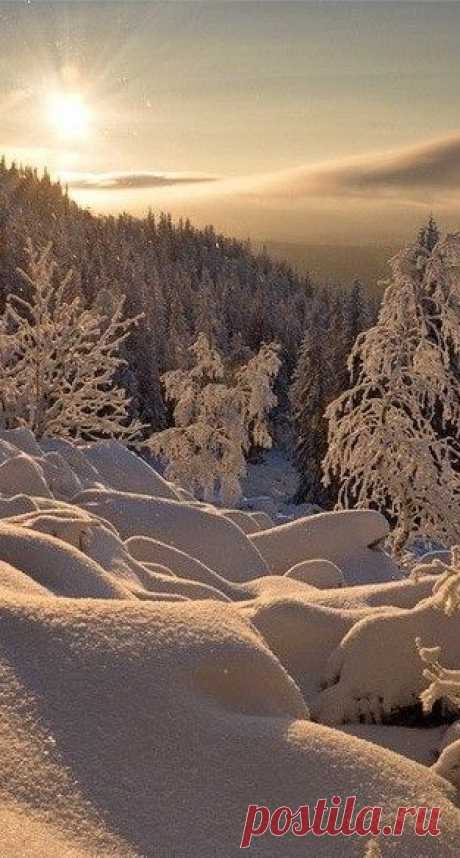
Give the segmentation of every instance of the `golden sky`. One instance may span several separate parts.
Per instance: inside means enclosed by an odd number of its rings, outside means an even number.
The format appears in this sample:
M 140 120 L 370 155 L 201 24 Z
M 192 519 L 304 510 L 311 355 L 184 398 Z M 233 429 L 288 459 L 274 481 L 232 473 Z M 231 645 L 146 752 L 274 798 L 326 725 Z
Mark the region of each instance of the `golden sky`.
M 77 201 L 96 210 L 144 212 L 148 207 L 166 209 L 244 236 L 308 242 L 383 242 L 404 236 L 432 210 L 448 228 L 460 227 L 460 121 L 458 111 L 460 4 L 453 2 L 279 2 L 103 2 L 13 2 L 0 3 L 0 150 L 10 158 L 48 169 L 68 182 Z

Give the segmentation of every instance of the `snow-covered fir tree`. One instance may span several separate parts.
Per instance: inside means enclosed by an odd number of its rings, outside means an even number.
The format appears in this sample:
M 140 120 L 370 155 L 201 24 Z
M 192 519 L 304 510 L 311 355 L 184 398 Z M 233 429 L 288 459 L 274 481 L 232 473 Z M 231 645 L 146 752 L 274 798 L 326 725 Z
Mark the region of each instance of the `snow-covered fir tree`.
M 270 412 L 276 407 L 278 399 L 273 390 L 273 386 L 281 367 L 280 346 L 276 343 L 262 344 L 257 354 L 250 358 L 248 362 L 238 370 L 236 377 L 236 384 L 240 401 L 240 411 L 248 440 L 248 444 L 253 447 L 266 449 L 272 447 L 272 438 L 270 433 L 268 420 Z
M 137 319 L 123 319 L 123 297 L 114 306 L 112 315 L 108 318 L 101 314 L 96 307 L 85 309 L 79 297 L 67 297 L 70 287 L 71 273 L 57 281 L 50 245 L 42 252 L 36 252 L 29 241 L 27 248 L 28 266 L 21 274 L 24 284 L 24 295 L 8 295 L 4 312 L 0 318 L 0 423 L 7 428 L 26 426 L 39 438 L 46 436 L 59 436 L 92 439 L 107 437 L 130 441 L 138 435 L 142 425 L 129 417 L 129 399 L 124 389 L 114 384 L 114 376 L 124 363 L 119 352 Z
M 174 403 L 173 416 L 175 426 L 153 435 L 146 445 L 154 452 L 167 460 L 166 476 L 194 493 L 202 499 L 219 500 L 224 503 L 235 503 L 240 495 L 240 480 L 246 471 L 246 455 L 252 442 L 261 447 L 271 447 L 271 438 L 268 426 L 269 411 L 277 403 L 272 391 L 272 385 L 280 365 L 278 350 L 274 345 L 262 346 L 259 354 L 252 358 L 249 364 L 239 370 L 234 385 L 225 383 L 225 366 L 219 353 L 213 346 L 202 331 L 190 349 L 193 364 L 190 370 L 176 370 L 165 373 L 163 379 L 166 401 Z
M 296 497 L 297 502 L 307 501 L 329 507 L 336 499 L 336 486 L 324 487 L 322 480 L 322 462 L 327 450 L 327 424 L 325 413 L 327 406 L 347 387 L 348 381 L 347 359 L 357 333 L 369 326 L 372 317 L 370 304 L 360 285 L 357 281 L 349 293 L 338 292 L 334 294 L 325 289 L 313 303 L 310 316 L 302 342 L 289 393 L 292 417 L 296 434 L 295 460 L 299 474 L 299 482 Z
M 391 543 L 398 553 L 410 539 L 436 540 L 445 545 L 455 545 L 460 539 L 460 496 L 458 428 L 460 420 L 460 386 L 458 376 L 460 353 L 460 233 L 448 236 L 430 249 L 432 242 L 418 241 L 404 249 L 392 260 L 393 280 L 386 290 L 376 326 L 358 337 L 349 360 L 353 386 L 328 406 L 329 448 L 324 461 L 325 484 L 336 478 L 340 485 L 338 506 L 344 508 L 353 506 L 378 508 L 388 516 L 393 525 Z

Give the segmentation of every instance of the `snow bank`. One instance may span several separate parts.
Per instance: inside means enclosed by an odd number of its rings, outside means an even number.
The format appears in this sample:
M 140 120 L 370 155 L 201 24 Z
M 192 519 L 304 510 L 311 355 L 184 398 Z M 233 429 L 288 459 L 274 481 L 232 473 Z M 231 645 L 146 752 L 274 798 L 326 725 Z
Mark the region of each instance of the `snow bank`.
M 1 522 L 0 527 L 0 558 L 26 574 L 35 581 L 57 595 L 109 599 L 127 599 L 132 598 L 128 591 L 109 576 L 100 565 L 86 557 L 82 552 L 54 537 L 18 526 L 10 525 Z
M 300 562 L 294 566 L 285 573 L 285 577 L 309 584 L 322 589 L 341 587 L 344 585 L 344 577 L 342 572 L 335 564 L 330 561 L 324 560 L 310 560 Z
M 424 600 L 411 610 L 384 611 L 370 616 L 355 624 L 331 656 L 327 671 L 328 687 L 319 695 L 314 706 L 315 716 L 325 723 L 338 723 L 350 721 L 369 720 L 379 721 L 389 717 L 405 707 L 418 705 L 421 692 L 426 686 L 422 664 L 415 641 L 418 636 L 426 647 L 441 646 L 443 655 L 443 662 L 448 668 L 458 667 L 460 631 L 460 615 L 447 616 L 440 607 L 438 597 L 432 597 Z
M 231 521 L 232 521 L 236 524 L 247 534 L 259 532 L 261 529 L 257 522 L 248 514 L 240 510 L 226 509 L 222 509 L 218 511 Z
M 26 454 L 19 454 L 10 458 L 0 465 L 0 494 L 6 497 L 10 497 L 17 494 L 24 493 L 46 497 L 51 497 L 51 493 L 47 484 L 42 468 L 39 463 Z
M 83 448 L 85 456 L 98 472 L 102 481 L 108 486 L 116 490 L 172 500 L 181 500 L 169 482 L 168 483 L 141 458 L 128 450 L 125 446 L 113 440 L 93 444 Z
M 134 494 L 111 491 L 88 490 L 76 496 L 72 501 L 85 509 L 112 522 L 124 540 L 132 536 L 144 536 L 161 541 L 189 554 L 231 581 L 243 581 L 268 572 L 267 568 L 260 554 L 239 527 L 223 516 L 194 505 Z
M 131 537 L 124 543 L 131 556 L 144 564 L 159 564 L 163 565 L 180 578 L 184 578 L 202 583 L 214 588 L 225 594 L 234 598 L 243 597 L 244 591 L 239 589 L 203 563 L 185 552 L 159 541 L 144 537 Z
M 375 550 L 372 546 L 384 540 L 388 532 L 388 525 L 381 513 L 366 510 L 324 513 L 290 522 L 250 536 L 250 540 L 258 549 L 264 558 L 272 573 L 283 574 L 300 562 L 311 559 L 327 559 L 336 564 L 342 571 L 347 583 L 354 584 L 403 578 L 402 573 L 386 554 L 379 550 Z
M 246 806 L 252 802 L 297 806 L 322 796 L 356 794 L 360 804 L 381 802 L 390 814 L 398 804 L 442 807 L 442 841 L 406 835 L 395 842 L 384 840 L 385 856 L 432 858 L 458 854 L 459 814 L 453 803 L 458 768 L 457 733 L 441 738 L 441 731 L 407 731 L 356 722 L 384 719 L 415 703 L 425 683 L 414 637 L 420 636 L 425 646 L 440 645 L 445 665 L 459 667 L 460 617 L 446 617 L 431 594 L 435 575 L 400 581 L 401 573 L 374 544 L 385 537 L 386 524 L 376 512 L 328 513 L 274 527 L 264 514 L 215 509 L 212 505 L 188 501 L 141 460 L 113 442 L 80 449 L 63 440 L 36 442 L 23 431 L 0 438 L 0 836 L 2 858 L 42 858 L 46 842 L 46 858 L 132 858 L 237 856 Z M 268 837 L 253 842 L 252 852 L 261 858 L 288 854 L 316 858 L 354 858 L 358 844 L 351 839 L 277 839 Z M 325 723 L 355 722 L 346 734 L 308 721 L 308 709 Z M 404 758 L 402 753 L 430 764 L 429 743 L 444 751 L 432 770 Z
M 109 854 L 114 858 L 221 856 L 236 858 L 247 806 L 252 802 L 297 807 L 320 796 L 356 794 L 358 805 L 382 803 L 387 820 L 397 806 L 425 804 L 442 808 L 442 839 L 414 837 L 409 827 L 403 838 L 385 840 L 385 855 L 407 858 L 457 855 L 460 828 L 453 787 L 430 770 L 372 744 L 305 720 L 305 707 L 295 685 L 254 630 L 228 605 L 196 603 L 148 605 L 127 602 L 29 599 L 0 602 L 0 663 L 5 691 L 0 698 L 0 790 L 8 808 L 14 795 L 18 818 L 27 820 L 23 830 L 25 848 L 18 854 L 35 856 L 35 836 L 50 836 L 66 856 L 67 844 L 87 851 L 84 857 Z M 362 844 L 353 838 L 273 838 L 268 835 L 253 842 L 252 853 L 260 858 L 276 858 L 283 854 L 316 858 L 354 858 Z M 46 819 L 45 829 L 28 823 Z M 197 807 L 203 823 L 197 824 Z

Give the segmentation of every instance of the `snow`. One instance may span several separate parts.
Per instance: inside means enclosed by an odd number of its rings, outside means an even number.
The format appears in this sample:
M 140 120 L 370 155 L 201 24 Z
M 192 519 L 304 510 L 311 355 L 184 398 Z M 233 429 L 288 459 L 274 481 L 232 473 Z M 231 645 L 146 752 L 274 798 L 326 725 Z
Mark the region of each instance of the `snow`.
M 376 768 L 376 746 L 308 721 L 301 696 L 286 672 L 253 630 L 228 604 L 130 604 L 110 601 L 48 600 L 39 599 L 1 604 L 2 664 L 9 669 L 5 678 L 7 692 L 0 700 L 4 739 L 8 738 L 2 759 L 2 794 L 14 797 L 26 819 L 43 816 L 64 840 L 74 838 L 92 856 L 110 845 L 113 856 L 227 856 L 236 858 L 246 806 L 252 801 L 296 806 L 319 795 L 357 794 L 359 804 L 382 802 L 387 818 L 398 805 L 426 804 L 442 808 L 442 855 L 457 855 L 459 827 L 458 812 L 453 803 L 454 790 L 445 780 L 420 765 L 381 748 Z M 267 837 L 253 843 L 253 854 L 270 858 L 283 854 L 353 858 L 357 850 L 353 838 L 282 841 Z M 427 837 L 423 842 L 409 831 L 402 839 L 384 841 L 387 855 L 430 857 L 439 854 L 439 843 Z M 196 808 L 202 809 L 203 825 L 196 822 Z M 171 801 L 177 809 L 171 817 Z M 39 716 L 46 710 L 46 722 Z
M 336 564 L 342 571 L 347 583 L 355 584 L 402 578 L 402 573 L 386 554 L 373 548 L 374 544 L 384 540 L 388 531 L 388 526 L 383 516 L 378 512 L 367 510 L 365 511 L 344 511 L 337 513 L 324 513 L 293 521 L 250 536 L 251 542 L 258 548 L 273 573 L 283 574 L 300 562 L 311 559 L 326 559 Z
M 258 551 L 237 525 L 217 513 L 211 513 L 200 507 L 163 499 L 122 492 L 88 490 L 74 497 L 74 502 L 93 513 L 109 520 L 116 528 L 123 539 L 139 535 L 157 539 L 194 556 L 206 565 L 230 580 L 245 580 L 268 571 L 265 563 Z
M 51 497 L 51 493 L 46 481 L 43 470 L 38 461 L 26 454 L 20 453 L 4 462 L 0 467 L 0 493 L 6 497 L 10 497 L 21 492 L 26 492 L 45 497 Z
M 337 587 L 342 587 L 344 584 L 344 577 L 342 572 L 333 562 L 326 560 L 306 560 L 298 563 L 285 573 L 286 577 L 312 585 L 321 589 L 329 589 Z
M 180 500 L 179 496 L 167 482 L 143 460 L 128 450 L 119 442 L 111 440 L 97 443 L 83 448 L 82 451 L 85 455 L 87 460 L 94 466 L 105 485 L 117 490 L 172 500 Z
M 415 705 L 426 685 L 423 673 L 423 666 L 415 641 L 419 637 L 427 647 L 441 646 L 446 667 L 454 668 L 458 664 L 460 632 L 460 614 L 448 616 L 440 609 L 439 599 L 433 597 L 423 600 L 411 610 L 386 612 L 365 618 L 356 624 L 344 638 L 330 659 L 326 677 L 329 685 L 319 696 L 315 706 L 315 713 L 319 719 L 328 723 L 337 723 L 360 719 L 378 721 L 403 708 Z
M 460 740 L 457 740 L 444 748 L 438 760 L 433 766 L 433 771 L 447 780 L 458 790 L 460 790 Z
M 415 638 L 420 637 L 424 647 L 440 646 L 445 668 L 459 668 L 460 614 L 443 612 L 446 583 L 428 567 L 420 577 L 408 578 L 376 545 L 388 532 L 384 519 L 376 512 L 323 513 L 276 525 L 253 510 L 216 509 L 176 493 L 149 465 L 113 442 L 81 447 L 66 441 L 42 440 L 36 450 L 28 433 L 17 433 L 18 447 L 11 436 L 0 441 L 1 469 L 11 477 L 0 492 L 0 849 L 3 858 L 45 858 L 74 858 L 236 858 L 248 803 L 297 806 L 324 796 L 357 794 L 359 805 L 381 803 L 389 820 L 398 805 L 434 805 L 442 808 L 441 839 L 415 837 L 409 826 L 403 837 L 381 843 L 384 858 L 457 856 L 460 825 L 458 805 L 459 724 L 429 727 L 419 706 L 419 726 L 401 726 L 407 706 L 413 711 L 427 683 Z M 365 844 L 350 838 L 274 838 L 269 835 L 253 840 L 252 853 L 263 858 L 286 854 L 316 858 L 352 858 L 363 853 Z

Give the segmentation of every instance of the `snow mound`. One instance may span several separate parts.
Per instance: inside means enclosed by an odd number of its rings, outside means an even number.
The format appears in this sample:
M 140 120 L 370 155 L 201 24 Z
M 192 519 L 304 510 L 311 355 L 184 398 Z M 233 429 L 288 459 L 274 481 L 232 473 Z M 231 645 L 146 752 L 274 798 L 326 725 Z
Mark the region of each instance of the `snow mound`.
M 93 444 L 83 448 L 83 452 L 90 463 L 94 466 L 103 482 L 108 486 L 116 490 L 179 501 L 180 499 L 171 485 L 165 481 L 162 477 L 141 458 L 130 451 L 118 441 L 110 440 Z
M 33 457 L 41 457 L 41 452 L 40 447 L 33 434 L 29 429 L 24 427 L 25 428 L 19 428 L 7 430 L 0 430 L 0 440 L 25 453 Z
M 79 512 L 76 516 L 39 513 L 10 520 L 10 523 L 18 523 L 37 532 L 47 534 L 78 549 L 97 564 L 124 588 L 141 599 L 152 598 L 152 594 L 175 594 L 194 599 L 213 599 L 224 602 L 225 596 L 214 588 L 201 584 L 195 580 L 190 581 L 171 579 L 171 572 L 159 565 L 154 568 L 147 569 L 132 557 L 119 537 L 101 521 Z
M 124 492 L 88 490 L 76 496 L 73 502 L 94 514 L 110 521 L 125 540 L 132 536 L 144 536 L 161 541 L 189 554 L 231 581 L 248 580 L 269 571 L 259 552 L 237 525 L 215 512 L 209 512 L 199 506 Z
M 8 498 L 0 497 L 0 519 L 8 518 L 30 512 L 37 509 L 35 502 L 28 495 L 18 494 Z
M 54 858 L 53 848 L 73 858 L 191 858 L 191 856 L 236 858 L 248 803 L 296 807 L 319 796 L 357 795 L 358 806 L 377 802 L 385 808 L 385 820 L 392 816 L 396 807 L 424 804 L 442 808 L 442 842 L 434 838 L 417 838 L 408 825 L 403 837 L 385 840 L 386 855 L 425 858 L 457 856 L 460 830 L 459 815 L 453 803 L 455 791 L 445 780 L 428 769 L 374 745 L 306 720 L 306 708 L 295 685 L 253 628 L 229 604 L 142 604 L 136 603 L 71 599 L 0 600 L 0 667 L 3 692 L 0 698 L 0 793 L 4 813 L 11 811 L 10 831 L 25 821 L 20 852 L 4 851 L 8 858 L 43 857 L 43 842 L 51 838 L 47 858 Z M 311 858 L 355 858 L 359 845 L 354 838 L 273 838 L 268 835 L 253 841 L 252 852 L 260 858 L 277 858 L 278 855 L 311 856 Z M 197 824 L 197 808 L 202 808 L 205 824 Z M 42 854 L 36 848 L 36 836 L 42 837 Z M 171 815 L 171 801 L 178 810 Z
M 285 573 L 285 577 L 309 584 L 321 589 L 325 589 L 341 587 L 344 585 L 344 577 L 342 572 L 335 564 L 330 561 L 324 560 L 311 560 L 299 562 Z
M 388 525 L 384 517 L 378 512 L 369 510 L 346 511 L 323 513 L 294 521 L 249 536 L 264 558 L 272 573 L 283 574 L 302 561 L 319 558 L 329 560 L 337 565 L 343 572 L 346 582 L 350 584 L 368 583 L 374 581 L 401 579 L 403 574 L 387 555 L 372 547 L 384 540 L 388 532 Z
M 45 438 L 40 441 L 40 449 L 45 453 L 56 452 L 66 461 L 78 478 L 83 488 L 90 488 L 101 484 L 101 477 L 96 469 L 89 461 L 80 448 L 65 439 L 59 438 Z
M 25 493 L 33 495 L 37 495 L 47 498 L 52 496 L 45 478 L 43 470 L 39 463 L 25 453 L 21 453 L 5 461 L 0 466 L 0 494 L 9 497 L 18 494 Z
M 393 715 L 403 708 L 417 705 L 422 691 L 427 685 L 423 675 L 423 666 L 415 642 L 418 636 L 426 647 L 441 646 L 446 667 L 455 668 L 458 664 L 460 632 L 460 614 L 447 616 L 441 608 L 437 596 L 422 601 L 410 610 L 394 610 L 383 609 L 382 613 L 371 615 L 356 623 L 331 656 L 326 675 L 328 687 L 319 694 L 314 706 L 315 716 L 324 723 L 337 723 L 362 720 L 378 722 Z
M 109 576 L 100 565 L 86 557 L 82 552 L 54 537 L 19 526 L 2 523 L 0 525 L 0 558 L 13 566 L 56 595 L 108 599 L 127 599 L 132 598 L 129 592 Z
M 331 655 L 347 633 L 367 612 L 348 612 L 326 607 L 315 603 L 313 589 L 294 581 L 289 583 L 292 589 L 287 596 L 269 589 L 265 591 L 261 589 L 259 597 L 236 605 L 237 610 L 252 623 L 298 685 L 309 704 L 312 694 L 318 693 Z
M 259 532 L 261 529 L 257 522 L 248 514 L 240 510 L 228 509 L 221 509 L 220 513 L 240 527 L 243 532 L 247 534 Z
M 57 452 L 45 453 L 39 461 L 48 486 L 53 496 L 57 498 L 69 499 L 83 489 L 83 485 L 77 475 L 63 457 Z
M 196 581 L 214 588 L 229 596 L 237 598 L 239 593 L 242 597 L 244 592 L 215 572 L 203 563 L 185 552 L 156 540 L 145 537 L 130 537 L 125 543 L 128 552 L 143 565 L 158 564 L 163 565 L 178 577 Z
M 272 528 L 274 526 L 274 522 L 266 512 L 258 511 L 256 512 L 248 512 L 249 516 L 258 524 L 260 530 L 264 530 Z
M 5 562 L 0 561 L 0 592 L 9 591 L 25 594 L 47 596 L 52 593 L 31 578 L 31 577 Z

